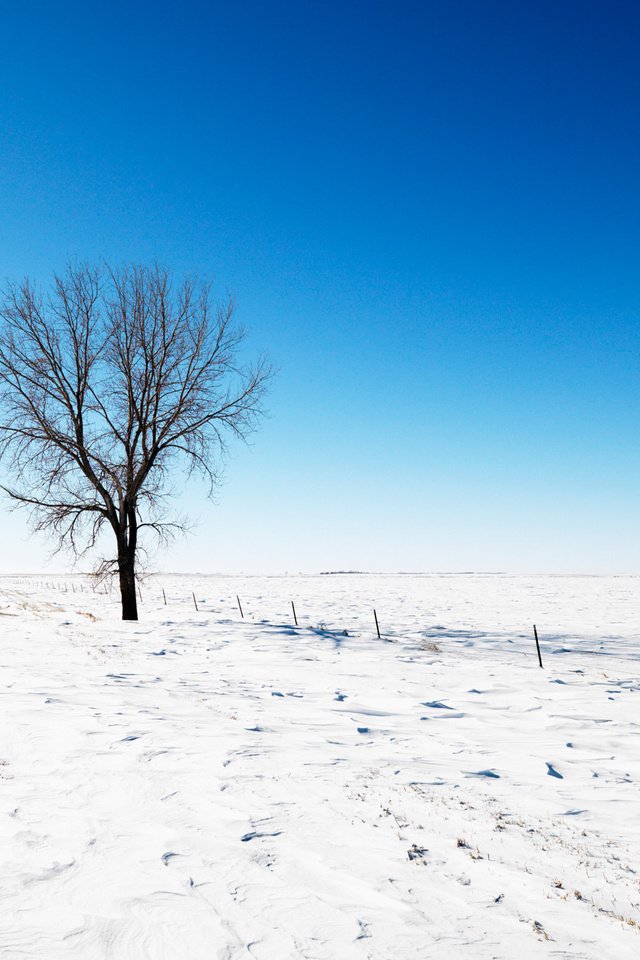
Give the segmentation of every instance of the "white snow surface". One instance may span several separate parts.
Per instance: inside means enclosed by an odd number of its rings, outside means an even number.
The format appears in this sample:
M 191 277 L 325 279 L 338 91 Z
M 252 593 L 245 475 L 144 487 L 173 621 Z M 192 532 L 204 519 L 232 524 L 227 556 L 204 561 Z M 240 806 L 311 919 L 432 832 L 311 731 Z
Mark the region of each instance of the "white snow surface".
M 156 576 L 143 583 L 139 622 L 121 623 L 116 595 L 95 594 L 82 578 L 0 578 L 0 956 L 5 960 L 241 960 L 411 960 L 419 958 L 635 958 L 640 956 L 640 578 L 472 575 L 352 575 L 272 577 Z M 544 670 L 538 664 L 531 624 L 539 628 Z M 383 637 L 375 635 L 375 607 Z

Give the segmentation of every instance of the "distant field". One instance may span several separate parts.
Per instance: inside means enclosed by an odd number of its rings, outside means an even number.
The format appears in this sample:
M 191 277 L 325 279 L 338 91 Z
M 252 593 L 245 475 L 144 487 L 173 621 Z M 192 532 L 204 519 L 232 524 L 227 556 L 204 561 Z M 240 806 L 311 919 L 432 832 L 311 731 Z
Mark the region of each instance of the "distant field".
M 117 596 L 93 591 L 86 577 L 0 577 L 0 956 L 5 960 L 206 960 L 424 960 L 428 958 L 635 958 L 640 950 L 640 578 L 478 575 L 156 576 L 142 583 L 139 623 L 120 622 Z M 538 667 L 532 624 L 537 623 L 545 669 Z

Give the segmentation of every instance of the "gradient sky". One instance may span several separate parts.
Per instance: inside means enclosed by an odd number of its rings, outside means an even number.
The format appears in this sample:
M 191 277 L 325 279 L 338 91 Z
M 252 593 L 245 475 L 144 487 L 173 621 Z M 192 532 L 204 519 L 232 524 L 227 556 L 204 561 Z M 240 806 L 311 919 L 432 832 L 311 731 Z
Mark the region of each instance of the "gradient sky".
M 0 277 L 43 281 L 70 258 L 152 261 L 214 279 L 221 296 L 233 291 L 251 351 L 266 350 L 280 370 L 269 400 L 269 417 L 249 448 L 236 448 L 215 506 L 206 505 L 196 484 L 185 501 L 199 525 L 195 536 L 154 560 L 159 568 L 186 571 L 467 570 L 624 572 L 640 570 L 639 340 L 640 7 L 635 3 L 465 0 L 372 2 L 162 2 L 26 3 L 3 5 L 0 35 Z M 0 522 L 13 549 L 0 557 L 0 571 L 40 569 L 47 563 L 47 543 L 29 536 L 25 515 L 8 514 L 3 503 Z

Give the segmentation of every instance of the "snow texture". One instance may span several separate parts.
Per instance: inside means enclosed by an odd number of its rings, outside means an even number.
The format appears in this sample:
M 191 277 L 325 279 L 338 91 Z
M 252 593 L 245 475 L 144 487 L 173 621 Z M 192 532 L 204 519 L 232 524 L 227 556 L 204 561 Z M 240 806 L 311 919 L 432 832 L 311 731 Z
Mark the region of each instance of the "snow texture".
M 636 958 L 640 953 L 639 579 L 632 577 L 382 576 L 344 575 L 308 577 L 157 577 L 143 583 L 140 623 L 120 623 L 116 597 L 93 593 L 87 579 L 0 579 L 0 850 L 0 956 L 5 960 L 241 960 L 423 960 L 427 958 Z M 532 631 L 537 623 L 545 669 L 539 667 Z M 377 639 L 372 608 L 377 609 L 382 636 Z M 292 599 L 301 626 L 292 623 Z

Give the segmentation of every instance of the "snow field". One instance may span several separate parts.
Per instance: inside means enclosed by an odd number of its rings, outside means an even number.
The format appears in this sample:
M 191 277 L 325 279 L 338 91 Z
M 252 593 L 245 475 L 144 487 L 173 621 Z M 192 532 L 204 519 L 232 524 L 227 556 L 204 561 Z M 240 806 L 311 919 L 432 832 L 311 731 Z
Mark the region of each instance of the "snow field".
M 156 577 L 143 584 L 140 623 L 120 623 L 116 598 L 93 593 L 78 576 L 64 593 L 52 577 L 0 580 L 0 848 L 0 955 L 5 959 L 224 960 L 415 960 L 433 956 L 487 958 L 632 958 L 640 948 L 640 851 L 638 725 L 640 638 L 636 626 L 640 580 L 633 577 L 382 576 L 346 575 L 309 577 Z M 539 670 L 531 626 L 538 624 L 545 668 Z M 376 638 L 372 607 L 377 609 L 384 640 Z M 293 626 L 290 601 L 294 599 L 300 627 Z

